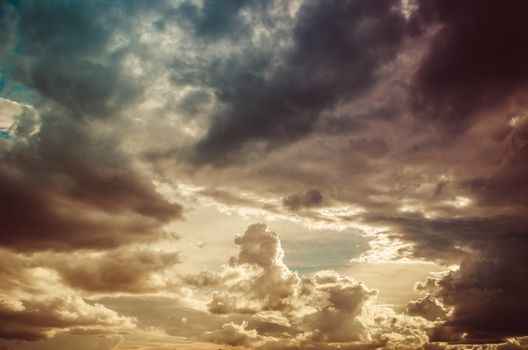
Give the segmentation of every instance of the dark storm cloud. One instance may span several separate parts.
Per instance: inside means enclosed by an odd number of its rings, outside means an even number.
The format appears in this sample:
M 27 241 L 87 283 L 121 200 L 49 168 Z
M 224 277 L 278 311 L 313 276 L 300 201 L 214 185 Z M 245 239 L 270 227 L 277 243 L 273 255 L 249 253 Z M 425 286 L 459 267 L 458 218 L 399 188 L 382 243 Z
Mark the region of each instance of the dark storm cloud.
M 528 10 L 528 3 L 521 0 L 511 0 L 500 3 L 488 0 L 484 1 L 419 1 L 419 9 L 415 14 L 414 22 L 427 26 L 432 23 L 441 25 L 439 31 L 433 35 L 430 50 L 423 60 L 415 78 L 415 108 L 426 116 L 435 119 L 455 131 L 461 124 L 464 128 L 474 116 L 493 107 L 500 107 L 525 88 L 528 82 L 528 33 L 525 27 L 525 14 Z
M 296 140 L 311 131 L 320 113 L 341 100 L 355 97 L 366 91 L 375 81 L 375 70 L 394 56 L 404 33 L 405 22 L 398 9 L 398 1 L 361 2 L 355 1 L 319 1 L 304 3 L 300 9 L 292 35 L 293 48 L 285 54 L 279 67 L 269 76 L 270 62 L 266 52 L 253 52 L 249 48 L 243 57 L 232 56 L 228 61 L 218 62 L 214 65 L 216 73 L 210 83 L 224 107 L 212 120 L 212 124 L 206 137 L 197 144 L 195 157 L 197 162 L 220 162 L 234 158 L 231 156 L 253 142 L 264 141 L 270 147 Z
M 0 291 L 13 298 L 0 301 L 0 337 L 34 340 L 56 330 L 130 326 L 131 321 L 75 295 L 42 296 L 31 288 L 40 283 L 36 270 L 49 277 L 47 288 L 78 289 L 85 293 L 174 293 L 168 270 L 179 261 L 179 255 L 130 246 L 163 238 L 163 226 L 181 216 L 182 206 L 168 202 L 153 186 L 142 161 L 130 154 L 161 143 L 162 119 L 168 119 L 169 150 L 184 128 L 188 138 L 181 142 L 195 165 L 209 164 L 222 165 L 314 134 L 318 136 L 272 157 L 209 173 L 207 166 L 185 178 L 197 190 L 192 194 L 231 208 L 258 208 L 302 223 L 362 223 L 389 227 L 385 234 L 404 244 L 400 255 L 446 264 L 460 263 L 460 268 L 431 283 L 424 297 L 407 305 L 407 312 L 442 324 L 433 336 L 444 341 L 463 333 L 479 341 L 527 334 L 528 294 L 528 205 L 527 116 L 505 110 L 525 106 L 522 99 L 528 75 L 528 33 L 523 22 L 528 6 L 525 1 L 421 1 L 408 22 L 401 14 L 399 1 L 314 0 L 302 2 L 297 13 L 284 2 L 234 1 L 131 2 L 21 1 L 0 4 L 0 94 L 5 80 L 36 109 L 23 108 L 10 140 L 0 139 L 0 276 Z M 261 280 L 250 280 L 232 288 L 236 295 L 214 295 L 210 307 L 217 312 L 248 310 L 243 300 L 262 301 L 262 311 L 283 312 L 307 278 L 299 281 L 283 264 L 279 240 L 260 225 L 235 240 L 242 250 L 234 265 L 252 264 L 264 270 Z M 329 341 L 354 338 L 356 308 L 346 303 L 367 300 L 368 292 L 351 280 L 323 272 L 324 279 L 334 278 L 335 292 L 361 291 L 359 300 L 346 293 L 337 298 L 342 308 L 329 299 L 325 311 L 305 319 Z M 208 272 L 173 282 L 211 288 L 235 281 L 238 275 Z M 157 327 L 170 299 L 138 305 L 115 299 L 121 309 L 137 308 Z M 207 331 L 196 314 L 196 326 L 174 325 L 173 335 L 198 335 Z M 313 208 L 328 206 L 338 210 L 340 205 L 365 209 L 354 215 L 339 209 L 331 218 Z M 125 142 L 133 121 L 146 126 L 140 141 Z M 231 324 L 236 336 L 253 330 Z M 414 62 L 420 57 L 424 38 L 429 47 L 422 61 Z M 447 138 L 471 128 L 459 141 Z M 411 94 L 412 107 L 399 95 Z M 130 66 L 147 72 L 136 76 Z M 430 127 L 431 121 L 448 129 Z M 16 299 L 29 290 L 27 299 Z M 320 291 L 334 294 L 334 287 Z M 410 24 L 416 36 L 408 36 Z M 265 336 L 283 332 L 277 328 Z M 251 198 L 242 194 L 250 187 Z M 178 173 L 166 174 L 173 181 Z
M 12 75 L 6 78 L 23 86 L 23 90 L 37 97 L 36 107 L 41 117 L 22 115 L 13 140 L 3 143 L 0 149 L 1 207 L 0 216 L 3 228 L 0 237 L 0 244 L 23 249 L 52 249 L 110 247 L 136 240 L 145 241 L 159 236 L 162 224 L 180 216 L 181 209 L 179 205 L 169 203 L 156 192 L 150 182 L 132 163 L 120 146 L 120 134 L 109 132 L 115 125 L 96 126 L 92 121 L 103 120 L 108 124 L 119 121 L 119 112 L 135 99 L 140 90 L 121 66 L 121 49 L 112 51 L 109 45 L 126 13 L 130 15 L 134 12 L 135 6 L 124 7 L 98 2 L 44 2 L 22 1 L 17 7 L 5 3 L 2 8 L 13 16 L 15 38 L 3 64 L 12 68 Z M 124 25 L 118 30 L 127 30 Z
M 507 237 L 499 240 L 489 242 L 489 246 L 465 257 L 459 271 L 453 272 L 439 281 L 440 289 L 439 296 L 443 303 L 450 306 L 454 306 L 454 312 L 446 324 L 461 332 L 468 332 L 470 338 L 492 338 L 499 339 L 503 337 L 525 335 L 528 331 L 528 326 L 525 321 L 528 310 L 528 302 L 526 298 L 528 291 L 528 260 L 525 249 L 528 245 L 528 232 L 524 231 L 520 236 Z
M 524 320 L 528 311 L 528 306 L 525 301 L 528 290 L 528 262 L 525 251 L 528 246 L 528 205 L 526 201 L 528 170 L 526 166 L 526 121 L 521 113 L 514 123 L 496 122 L 500 115 L 494 120 L 475 117 L 470 120 L 473 126 L 479 126 L 493 142 L 497 156 L 490 156 L 493 160 L 483 157 L 484 151 L 468 159 L 468 164 L 457 164 L 459 171 L 454 179 L 441 178 L 432 191 L 434 202 L 423 202 L 429 205 L 453 197 L 456 192 L 471 199 L 470 203 L 453 215 L 443 215 L 433 210 L 430 217 L 420 214 L 398 214 L 391 217 L 366 219 L 390 226 L 394 237 L 412 245 L 400 251 L 403 257 L 408 254 L 417 258 L 446 264 L 460 264 L 460 270 L 452 272 L 438 280 L 432 294 L 443 306 L 454 309 L 448 316 L 444 324 L 435 330 L 432 340 L 457 341 L 463 333 L 467 333 L 465 340 L 478 342 L 497 341 L 505 337 L 524 335 L 528 332 L 527 324 Z M 408 305 L 408 311 L 431 319 L 440 315 L 437 303 L 429 296 Z M 479 150 L 484 148 L 489 139 L 480 140 L 471 134 L 463 142 Z M 432 162 L 428 169 L 448 169 L 451 167 Z M 484 167 L 486 171 L 475 171 Z
M 447 218 L 425 218 L 418 215 L 385 218 L 372 218 L 372 222 L 392 225 L 395 229 L 394 237 L 400 237 L 414 243 L 413 254 L 417 257 L 433 259 L 443 263 L 451 263 L 456 262 L 457 258 L 464 257 L 464 252 L 471 248 L 477 251 L 492 248 L 497 241 L 509 241 L 523 238 L 528 229 L 528 219 L 524 216 L 515 215 L 507 216 L 473 217 Z
M 434 338 L 438 340 L 452 340 L 453 335 L 467 333 L 466 341 L 496 341 L 504 337 L 526 335 L 528 328 L 525 319 L 528 312 L 528 304 L 525 297 L 528 293 L 528 259 L 525 251 L 528 246 L 528 216 L 527 187 L 528 169 L 526 165 L 527 125 L 523 115 L 519 115 L 516 123 L 507 127 L 499 127 L 492 134 L 497 143 L 497 149 L 500 153 L 500 162 L 484 173 L 471 175 L 474 169 L 470 164 L 463 170 L 470 179 L 458 182 L 440 181 L 435 190 L 435 198 L 445 196 L 451 186 L 457 186 L 473 199 L 472 206 L 477 214 L 471 215 L 471 211 L 459 217 L 429 218 L 418 216 L 390 219 L 384 222 L 390 222 L 401 235 L 395 235 L 414 245 L 410 251 L 417 257 L 446 263 L 460 263 L 460 269 L 438 280 L 435 295 L 446 307 L 453 307 L 453 312 L 442 327 L 436 330 Z M 414 313 L 417 306 L 424 306 L 422 302 L 411 308 Z
M 20 177 L 5 172 L 4 166 L 0 171 L 2 201 L 0 203 L 2 227 L 0 238 L 1 245 L 24 250 L 46 249 L 97 248 L 108 248 L 130 243 L 136 241 L 146 241 L 161 237 L 160 220 L 148 216 L 135 213 L 127 206 L 126 198 L 120 203 L 118 197 L 111 201 L 107 200 L 107 204 L 118 207 L 111 213 L 105 213 L 104 208 L 69 197 L 62 195 L 60 187 L 46 188 L 47 184 L 53 185 L 51 179 L 39 182 L 26 176 Z M 130 198 L 148 207 L 148 202 L 129 192 Z M 174 210 L 175 216 L 179 212 L 177 207 L 171 208 L 167 203 L 166 210 Z M 154 205 L 159 205 L 160 199 L 152 201 Z M 90 191 L 99 191 L 98 187 L 92 187 Z
M 90 135 L 90 130 L 79 125 L 67 126 L 68 122 L 59 119 L 55 121 L 44 121 L 39 133 L 25 140 L 15 140 L 9 151 L 1 153 L 2 163 L 0 170 L 2 200 L 0 213 L 3 229 L 0 235 L 0 242 L 4 245 L 25 249 L 36 249 L 47 248 L 62 249 L 70 247 L 101 248 L 114 246 L 136 240 L 143 241 L 161 236 L 161 224 L 180 216 L 181 206 L 167 202 L 155 191 L 152 186 L 118 150 L 114 140 Z
M 519 216 L 475 218 L 427 219 L 418 217 L 393 219 L 386 221 L 396 225 L 400 233 L 399 237 L 414 244 L 412 252 L 416 257 L 439 261 L 447 264 L 460 262 L 460 269 L 450 273 L 433 284 L 432 280 L 427 291 L 437 290 L 433 293 L 445 306 L 454 307 L 454 311 L 444 325 L 459 333 L 469 333 L 467 338 L 482 341 L 491 339 L 498 340 L 504 337 L 522 335 L 528 333 L 528 326 L 524 321 L 528 312 L 528 304 L 525 297 L 528 293 L 528 257 L 525 250 L 528 245 L 528 221 L 525 215 Z M 426 318 L 438 314 L 439 309 L 429 301 L 424 299 L 411 304 L 409 309 L 413 313 L 423 312 Z M 424 301 L 431 305 L 424 305 Z
M 528 121 L 524 120 L 504 136 L 503 143 L 503 149 L 504 155 L 500 167 L 494 172 L 486 176 L 478 177 L 471 180 L 464 184 L 470 190 L 475 193 L 481 204 L 489 206 L 516 207 L 527 210 L 528 206 L 528 188 L 527 184 L 528 174 Z

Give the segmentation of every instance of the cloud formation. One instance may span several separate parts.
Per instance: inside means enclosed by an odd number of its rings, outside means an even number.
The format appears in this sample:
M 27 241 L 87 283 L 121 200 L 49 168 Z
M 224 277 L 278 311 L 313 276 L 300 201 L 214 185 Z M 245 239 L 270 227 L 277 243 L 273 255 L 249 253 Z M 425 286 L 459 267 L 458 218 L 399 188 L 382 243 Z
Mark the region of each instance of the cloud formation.
M 214 118 L 206 136 L 196 145 L 197 161 L 218 163 L 231 159 L 230 154 L 240 147 L 249 146 L 253 143 L 263 142 L 265 147 L 272 147 L 297 140 L 311 131 L 320 114 L 341 99 L 350 99 L 365 92 L 374 83 L 376 70 L 395 55 L 397 48 L 403 37 L 405 22 L 394 1 L 382 1 L 375 4 L 353 1 L 304 2 L 299 9 L 292 35 L 292 43 L 276 67 L 268 58 L 268 52 L 257 49 L 250 59 L 245 55 L 243 62 L 236 56 L 217 66 L 216 79 L 210 82 L 224 106 Z
M 163 272 L 176 264 L 180 262 L 179 254 L 174 252 L 166 252 L 142 249 L 130 250 L 126 248 L 106 252 L 96 257 L 82 257 L 81 261 L 72 263 L 64 266 L 62 261 L 50 262 L 65 283 L 73 287 L 93 292 L 119 292 L 140 293 L 153 292 L 158 290 L 171 291 L 170 279 L 163 276 Z M 155 280 L 159 276 L 162 280 Z
M 432 39 L 431 47 L 423 60 L 415 78 L 416 103 L 425 115 L 449 127 L 451 131 L 462 130 L 456 124 L 467 127 L 468 119 L 474 118 L 476 114 L 495 108 L 501 108 L 510 103 L 518 108 L 522 108 L 521 100 L 515 101 L 523 92 L 528 76 L 524 62 L 528 55 L 526 45 L 528 38 L 522 28 L 521 14 L 528 9 L 523 1 L 510 1 L 503 6 L 497 6 L 493 1 L 460 3 L 449 1 L 420 1 L 414 20 L 423 26 L 433 23 L 439 27 Z
M 335 271 L 325 270 L 317 272 L 313 277 L 304 276 L 300 277 L 284 264 L 284 251 L 276 234 L 268 230 L 264 224 L 253 224 L 248 227 L 244 234 L 235 237 L 235 243 L 241 247 L 237 258 L 230 258 L 230 266 L 223 269 L 239 269 L 241 277 L 235 280 L 224 280 L 224 291 L 213 293 L 212 299 L 208 305 L 209 312 L 214 314 L 233 315 L 249 315 L 257 328 L 249 328 L 250 323 L 245 321 L 241 324 L 232 322 L 223 325 L 221 329 L 204 333 L 202 337 L 217 343 L 266 349 L 326 348 L 330 349 L 347 348 L 365 348 L 375 347 L 389 349 L 405 344 L 418 348 L 428 342 L 427 330 L 433 326 L 422 318 L 417 319 L 404 315 L 395 313 L 392 309 L 381 306 L 374 306 L 370 304 L 378 293 L 352 278 L 342 276 Z M 275 328 L 280 329 L 282 334 L 270 331 Z
M 181 216 L 181 206 L 167 202 L 154 189 L 150 182 L 121 148 L 119 140 L 103 130 L 109 126 L 95 125 L 98 120 L 116 120 L 123 109 L 135 99 L 137 89 L 131 77 L 121 71 L 122 57 L 116 50 L 112 51 L 111 38 L 119 33 L 98 15 L 109 16 L 114 21 L 121 21 L 116 8 L 108 9 L 97 4 L 72 5 L 64 2 L 46 3 L 24 1 L 16 6 L 7 3 L 3 4 L 3 13 L 10 18 L 10 27 L 13 32 L 13 42 L 6 43 L 10 48 L 3 57 L 12 74 L 2 80 L 19 86 L 37 99 L 36 109 L 21 111 L 12 140 L 0 144 L 0 175 L 2 186 L 1 219 L 5 229 L 0 239 L 2 245 L 24 250 L 115 247 L 129 240 L 144 241 L 160 235 L 162 224 Z M 39 133 L 29 133 L 37 127 Z M 23 53 L 25 60 L 18 59 Z
M 291 1 L 213 0 L 164 0 L 153 2 L 88 2 L 20 0 L 0 3 L 0 297 L 0 346 L 28 349 L 67 348 L 79 338 L 80 347 L 216 349 L 221 345 L 266 349 L 447 349 L 455 343 L 497 343 L 496 349 L 526 349 L 527 280 L 528 138 L 526 103 L 528 40 L 523 20 L 528 6 L 523 0 L 493 1 L 305 0 Z M 393 288 L 398 305 L 381 305 L 385 290 L 371 288 L 387 275 L 402 273 L 401 262 L 412 272 L 414 266 L 433 266 L 436 274 L 418 285 L 416 291 Z M 222 267 L 232 252 L 232 231 L 250 225 L 235 241 L 238 252 Z M 265 225 L 251 222 L 266 222 L 283 235 L 283 242 Z M 364 283 L 350 277 L 363 272 Z

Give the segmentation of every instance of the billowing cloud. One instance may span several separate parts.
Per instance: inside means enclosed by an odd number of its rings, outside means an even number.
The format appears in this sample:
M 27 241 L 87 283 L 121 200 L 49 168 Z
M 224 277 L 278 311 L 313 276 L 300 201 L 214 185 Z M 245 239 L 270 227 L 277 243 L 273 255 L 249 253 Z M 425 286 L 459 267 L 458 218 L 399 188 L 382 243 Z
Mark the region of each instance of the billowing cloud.
M 296 287 L 299 281 L 299 277 L 290 271 L 283 262 L 284 252 L 276 234 L 266 230 L 265 224 L 256 224 L 249 227 L 245 234 L 235 238 L 235 243 L 240 246 L 240 252 L 237 258 L 232 258 L 229 264 L 244 268 L 247 264 L 248 270 L 247 275 L 254 275 L 254 278 L 245 278 L 237 282 L 225 293 L 214 294 L 209 305 L 209 311 L 221 314 L 237 312 L 246 313 L 254 313 L 265 310 L 283 310 L 291 307 L 291 303 L 297 292 Z
M 445 318 L 447 313 L 445 309 L 431 294 L 414 301 L 407 303 L 406 308 L 407 313 L 411 315 L 415 315 L 420 316 L 428 320 L 433 321 Z
M 0 327 L 0 338 L 34 340 L 50 335 L 57 331 L 77 329 L 98 329 L 100 333 L 105 333 L 112 327 L 116 329 L 130 330 L 134 328 L 134 321 L 129 318 L 123 317 L 99 304 L 92 305 L 88 304 L 79 297 L 73 296 L 69 297 L 52 297 L 42 300 L 21 300 L 15 305 L 2 304 L 0 311 L 1 317 L 3 321 Z
M 374 299 L 378 292 L 349 277 L 344 277 L 332 270 L 319 271 L 312 277 L 300 277 L 284 264 L 284 253 L 277 235 L 267 229 L 264 224 L 253 224 L 246 229 L 245 234 L 235 237 L 235 243 L 241 247 L 237 258 L 230 258 L 230 266 L 223 269 L 239 268 L 243 277 L 237 280 L 225 280 L 223 291 L 214 293 L 208 306 L 210 313 L 228 315 L 250 315 L 251 323 L 227 323 L 220 329 L 204 333 L 203 337 L 214 342 L 238 346 L 246 346 L 267 349 L 281 348 L 286 349 L 309 348 L 355 348 L 384 347 L 389 349 L 404 341 L 414 342 L 412 346 L 418 348 L 428 341 L 427 330 L 431 325 L 422 318 L 416 320 L 411 317 L 395 313 L 392 309 L 381 306 L 373 306 L 369 303 Z M 277 327 L 282 330 L 282 335 L 269 330 Z M 269 325 L 257 325 L 259 319 Z M 254 328 L 249 328 L 250 324 L 255 324 Z M 217 283 L 217 288 L 223 287 Z
M 2 321 L 0 327 L 0 338 L 7 339 L 35 341 L 41 339 L 48 338 L 60 333 L 81 332 L 96 334 L 110 334 L 135 330 L 136 323 L 133 317 L 126 317 L 98 303 L 90 302 L 79 293 L 63 282 L 56 271 L 42 263 L 42 257 L 34 256 L 23 256 L 2 250 L 1 258 L 2 266 L 0 270 L 0 312 Z
M 336 0 L 260 1 L 164 0 L 145 3 L 12 0 L 0 4 L 0 277 L 1 347 L 27 349 L 68 348 L 79 339 L 79 348 L 161 348 L 215 349 L 221 346 L 264 349 L 449 349 L 458 343 L 496 343 L 497 350 L 526 348 L 527 283 L 528 173 L 528 116 L 525 112 L 528 53 L 523 18 L 528 6 L 522 0 L 510 0 L 500 4 L 489 1 Z M 413 276 L 387 289 L 395 294 L 384 299 L 389 279 L 417 266 L 431 270 L 415 279 L 429 278 L 412 290 Z M 283 242 L 265 225 L 252 222 L 266 222 L 283 235 Z M 235 253 L 231 233 L 247 225 L 245 232 L 235 238 Z
M 447 264 L 460 264 L 459 268 L 435 280 L 431 279 L 417 286 L 426 296 L 407 305 L 408 312 L 430 319 L 446 319 L 445 326 L 449 326 L 460 334 L 467 333 L 466 338 L 481 341 L 525 334 L 526 330 L 521 320 L 527 309 L 522 296 L 526 293 L 525 274 L 527 262 L 523 252 L 526 243 L 525 234 L 526 223 L 524 218 L 512 217 L 451 219 L 439 220 L 419 218 L 401 220 L 399 226 L 404 234 L 399 236 L 413 243 L 413 248 L 407 248 L 407 252 L 426 259 L 437 259 Z M 452 312 L 447 316 L 445 308 L 452 308 Z
M 221 330 L 212 331 L 204 333 L 204 338 L 218 344 L 225 344 L 233 346 L 252 346 L 257 342 L 261 342 L 266 338 L 258 334 L 257 330 L 246 330 L 247 324 L 248 323 L 236 324 L 232 322 L 223 325 Z

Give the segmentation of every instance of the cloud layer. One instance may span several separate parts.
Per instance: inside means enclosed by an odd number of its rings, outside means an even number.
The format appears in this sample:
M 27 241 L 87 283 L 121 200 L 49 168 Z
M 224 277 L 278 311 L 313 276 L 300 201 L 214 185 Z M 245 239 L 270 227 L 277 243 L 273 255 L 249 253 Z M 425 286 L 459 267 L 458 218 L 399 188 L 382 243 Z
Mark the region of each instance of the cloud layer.
M 497 349 L 526 349 L 528 277 L 528 197 L 527 32 L 524 27 L 525 1 L 392 1 L 332 0 L 264 1 L 165 0 L 153 2 L 88 2 L 20 0 L 0 4 L 0 288 L 0 347 L 25 349 L 67 347 L 78 338 L 84 346 L 127 349 L 171 348 L 205 349 L 223 346 L 269 349 L 442 349 L 457 343 L 497 343 Z M 410 299 L 399 305 L 382 305 L 377 298 L 384 293 L 352 278 L 354 263 L 371 269 L 382 263 L 395 271 L 397 264 L 430 264 L 444 270 L 417 284 L 415 291 L 398 291 Z M 233 255 L 232 232 L 248 227 L 234 242 L 238 251 Z M 287 265 L 286 253 L 303 261 Z M 283 235 L 283 242 L 265 225 L 262 221 Z M 293 250 L 310 246 L 309 255 Z M 347 252 L 334 258 L 330 251 Z

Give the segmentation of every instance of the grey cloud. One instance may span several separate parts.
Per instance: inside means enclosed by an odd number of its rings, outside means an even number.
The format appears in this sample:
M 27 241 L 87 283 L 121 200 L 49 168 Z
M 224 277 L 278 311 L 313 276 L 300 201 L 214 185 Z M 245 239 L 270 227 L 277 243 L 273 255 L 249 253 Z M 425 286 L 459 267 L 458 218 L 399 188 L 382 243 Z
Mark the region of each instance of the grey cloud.
M 468 333 L 467 339 L 473 339 L 480 342 L 498 340 L 505 337 L 523 335 L 528 330 L 522 321 L 528 309 L 523 297 L 528 291 L 526 268 L 528 261 L 524 252 L 527 243 L 526 232 L 528 225 L 524 216 L 502 216 L 504 217 L 436 219 L 415 218 L 399 219 L 397 225 L 400 231 L 399 237 L 414 244 L 413 250 L 408 251 L 417 257 L 438 261 L 446 264 L 460 263 L 460 268 L 437 280 L 431 280 L 417 285 L 418 289 L 432 294 L 446 307 L 452 307 L 453 311 L 444 324 L 456 333 Z
M 297 194 L 293 194 L 283 198 L 282 201 L 283 206 L 290 210 L 295 211 L 302 209 L 308 209 L 313 207 L 317 207 L 322 205 L 325 199 L 321 191 L 316 189 L 311 189 L 304 193 Z
M 2 188 L 1 219 L 5 228 L 0 236 L 1 245 L 19 249 L 49 249 L 113 247 L 132 241 L 145 241 L 161 237 L 163 224 L 181 216 L 181 206 L 169 203 L 154 190 L 153 186 L 121 147 L 121 141 L 113 123 L 119 121 L 121 111 L 138 96 L 139 90 L 130 75 L 122 69 L 122 50 L 111 48 L 111 42 L 120 31 L 127 30 L 121 5 L 106 6 L 99 2 L 89 3 L 23 1 L 16 6 L 4 2 L 2 9 L 13 16 L 13 40 L 4 64 L 13 67 L 12 74 L 5 78 L 20 85 L 36 99 L 35 106 L 41 120 L 33 122 L 27 114 L 20 116 L 14 139 L 2 144 L 0 148 Z M 36 122 L 41 128 L 35 133 L 28 132 Z M 132 14 L 140 7 L 132 4 L 128 9 Z
M 488 247 L 479 251 L 479 256 L 467 257 L 462 263 L 459 271 L 453 272 L 439 281 L 440 288 L 439 295 L 444 304 L 454 306 L 453 316 L 447 321 L 447 325 L 454 327 L 456 330 L 468 332 L 470 337 L 477 339 L 501 338 L 511 336 L 517 336 L 526 334 L 527 329 L 523 321 L 528 308 L 524 296 L 528 291 L 526 271 L 527 261 L 522 247 L 526 247 L 526 239 L 510 238 L 503 242 L 493 242 L 494 247 Z
M 177 252 L 162 252 L 153 250 L 128 248 L 105 252 L 99 257 L 84 257 L 80 256 L 71 263 L 66 265 L 61 259 L 54 261 L 52 257 L 48 263 L 56 270 L 67 285 L 91 292 L 118 292 L 141 293 L 155 292 L 161 290 L 168 291 L 172 288 L 166 280 L 162 283 L 154 283 L 153 276 L 158 273 L 162 273 L 181 261 Z
M 68 247 L 112 247 L 135 239 L 141 241 L 158 238 L 162 234 L 161 225 L 169 220 L 180 216 L 181 207 L 167 202 L 154 190 L 148 180 L 136 172 L 126 157 L 118 152 L 115 141 L 91 134 L 91 129 L 48 116 L 42 116 L 50 119 L 42 123 L 39 133 L 22 140 L 15 139 L 8 149 L 0 150 L 3 161 L 0 171 L 2 193 L 5 200 L 0 203 L 2 220 L 5 229 L 0 236 L 2 244 L 23 249 L 62 249 Z
M 227 282 L 238 279 L 244 276 L 242 272 L 235 269 L 227 270 L 220 273 L 209 271 L 203 271 L 197 274 L 191 274 L 182 276 L 182 280 L 187 284 L 192 286 L 203 287 L 216 287 L 226 283 Z
M 435 298 L 430 295 L 428 295 L 415 301 L 408 302 L 406 306 L 406 310 L 408 314 L 413 315 L 420 316 L 426 319 L 431 321 L 435 321 L 438 319 L 444 319 L 446 316 L 446 311 L 443 307 Z
M 191 30 L 199 37 L 209 40 L 215 40 L 224 38 L 224 37 L 236 39 L 241 36 L 247 35 L 249 31 L 249 24 L 245 22 L 241 12 L 244 8 L 251 6 L 255 7 L 260 6 L 265 7 L 268 1 L 261 4 L 257 1 L 247 0 L 231 0 L 220 3 L 213 0 L 206 0 L 199 5 L 190 1 L 185 1 L 176 8 L 171 11 L 171 16 L 164 20 L 166 21 L 172 17 L 179 21 L 184 27 Z
M 195 161 L 219 164 L 237 158 L 236 150 L 263 141 L 267 147 L 275 147 L 298 139 L 311 131 L 320 113 L 342 99 L 350 99 L 365 92 L 375 81 L 375 71 L 383 63 L 393 58 L 404 33 L 405 21 L 397 10 L 397 3 L 392 1 L 369 3 L 350 1 L 326 1 L 321 2 L 307 2 L 302 5 L 292 34 L 293 46 L 291 51 L 286 53 L 282 64 L 270 73 L 270 65 L 263 53 L 259 56 L 246 50 L 242 62 L 235 56 L 223 64 L 215 64 L 216 78 L 210 81 L 224 107 L 213 119 L 207 135 L 196 146 Z
M 389 148 L 387 144 L 384 140 L 380 139 L 363 139 L 355 140 L 355 139 L 350 141 L 350 145 L 352 146 L 354 152 L 357 152 L 371 158 L 375 159 L 383 157 L 389 150 Z
M 81 328 L 91 328 L 99 329 L 99 333 L 106 333 L 105 328 L 113 327 L 125 329 L 134 329 L 134 324 L 132 319 L 123 317 L 99 304 L 92 305 L 88 304 L 82 299 L 78 297 L 54 297 L 43 300 L 22 300 L 19 306 L 15 307 L 8 305 L 0 304 L 0 318 L 3 320 L 0 326 L 0 338 L 12 339 L 35 340 L 44 338 L 48 332 L 53 330 Z
M 23 1 L 16 7 L 17 39 L 22 51 L 11 59 L 19 61 L 15 66 L 15 78 L 48 99 L 53 101 L 69 111 L 69 115 L 78 118 L 108 118 L 125 104 L 133 99 L 137 89 L 132 81 L 119 69 L 120 51 L 110 52 L 110 44 L 115 35 L 116 21 L 122 26 L 119 30 L 126 30 L 126 23 L 117 13 L 119 6 L 108 7 L 96 2 L 81 4 L 75 4 L 61 1 L 50 3 L 31 1 Z M 24 55 L 24 61 L 17 60 L 17 55 Z
M 483 205 L 510 207 L 522 207 L 525 211 L 528 206 L 528 189 L 526 185 L 526 179 L 528 176 L 527 154 L 528 144 L 528 122 L 525 118 L 517 125 L 506 132 L 502 139 L 502 146 L 504 157 L 499 167 L 494 171 L 484 176 L 473 178 L 463 184 L 476 195 L 476 199 Z

